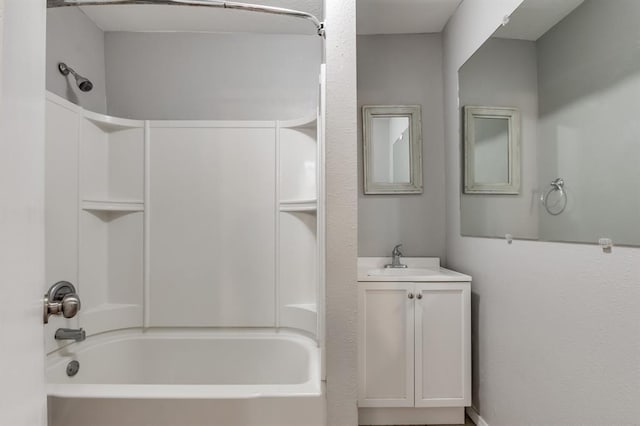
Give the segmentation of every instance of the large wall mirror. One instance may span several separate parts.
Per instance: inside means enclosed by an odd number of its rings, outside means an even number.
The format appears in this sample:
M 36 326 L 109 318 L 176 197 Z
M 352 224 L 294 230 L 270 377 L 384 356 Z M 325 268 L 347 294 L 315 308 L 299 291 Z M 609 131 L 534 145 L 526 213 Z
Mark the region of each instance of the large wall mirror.
M 640 166 L 640 125 L 637 118 L 637 100 L 640 96 L 640 1 L 564 0 L 544 1 L 526 0 L 511 16 L 508 23 L 497 30 L 459 70 L 460 105 L 475 105 L 516 108 L 521 113 L 521 173 L 520 192 L 515 195 L 461 192 L 461 235 L 504 238 L 507 233 L 517 238 L 556 241 L 595 243 L 601 238 L 610 238 L 618 245 L 640 245 Z M 499 157 L 490 169 L 495 173 L 504 173 L 504 157 Z
M 363 106 L 364 186 L 364 194 L 403 194 L 422 193 L 422 157 L 421 120 L 421 106 Z

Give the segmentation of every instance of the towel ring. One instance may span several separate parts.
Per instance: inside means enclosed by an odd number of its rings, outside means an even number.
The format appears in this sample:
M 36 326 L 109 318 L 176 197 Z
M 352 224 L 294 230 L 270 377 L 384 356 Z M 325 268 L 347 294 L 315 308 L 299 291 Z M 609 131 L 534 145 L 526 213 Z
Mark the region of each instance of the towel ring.
M 541 196 L 541 201 L 544 206 L 546 211 L 550 214 L 554 216 L 559 215 L 564 212 L 567 205 L 567 196 L 565 188 L 564 190 L 565 181 L 561 178 L 555 178 L 550 184 L 550 188 Z M 558 192 L 560 197 L 550 204 L 550 195 L 555 193 Z

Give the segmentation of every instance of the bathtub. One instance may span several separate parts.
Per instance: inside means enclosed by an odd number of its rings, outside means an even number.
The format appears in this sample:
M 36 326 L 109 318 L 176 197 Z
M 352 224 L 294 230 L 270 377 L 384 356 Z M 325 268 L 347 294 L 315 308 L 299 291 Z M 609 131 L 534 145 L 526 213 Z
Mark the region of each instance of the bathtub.
M 255 426 L 324 426 L 325 401 L 320 376 L 320 352 L 314 340 L 290 331 L 261 330 L 257 331 L 130 329 L 93 336 L 80 343 L 74 343 L 49 354 L 47 358 L 47 383 L 49 426 L 186 426 L 190 425 Z M 67 364 L 76 359 L 80 364 L 78 373 L 70 378 L 66 372 Z

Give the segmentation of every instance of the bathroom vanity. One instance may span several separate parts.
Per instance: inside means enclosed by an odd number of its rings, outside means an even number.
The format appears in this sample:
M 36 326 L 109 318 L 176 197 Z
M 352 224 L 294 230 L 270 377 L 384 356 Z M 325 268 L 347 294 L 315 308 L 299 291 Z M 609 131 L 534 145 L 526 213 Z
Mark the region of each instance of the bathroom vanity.
M 390 263 L 390 258 L 358 258 L 358 353 L 359 367 L 358 392 L 359 424 L 368 425 L 464 423 L 464 407 L 471 404 L 470 288 L 471 277 L 440 267 L 439 258 L 403 258 L 404 268 L 384 268 Z

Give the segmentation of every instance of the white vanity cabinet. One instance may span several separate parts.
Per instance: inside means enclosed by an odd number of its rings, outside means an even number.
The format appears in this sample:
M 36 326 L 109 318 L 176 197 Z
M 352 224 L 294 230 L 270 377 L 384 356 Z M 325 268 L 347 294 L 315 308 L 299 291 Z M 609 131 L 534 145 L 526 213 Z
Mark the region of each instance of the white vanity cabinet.
M 423 417 L 439 409 L 458 407 L 460 415 L 464 418 L 464 407 L 471 404 L 470 291 L 471 277 L 441 268 L 437 264 L 436 273 L 420 276 L 389 276 L 393 271 L 383 275 L 368 275 L 365 268 L 360 270 L 358 289 L 358 353 L 359 363 L 358 404 L 362 415 L 366 411 L 367 424 L 377 424 L 371 422 L 372 412 L 385 420 L 378 424 L 411 424 L 412 415 L 418 413 Z M 395 408 L 385 413 L 384 408 Z M 408 410 L 397 410 L 401 406 Z M 398 416 L 397 422 L 393 416 Z
M 415 306 L 414 299 L 409 299 L 409 295 L 415 294 L 414 283 L 360 283 L 358 293 L 358 312 L 359 398 L 359 407 L 414 407 L 414 398 Z

